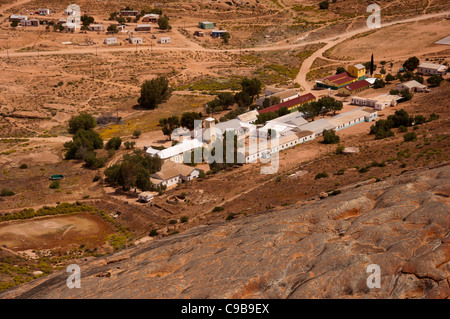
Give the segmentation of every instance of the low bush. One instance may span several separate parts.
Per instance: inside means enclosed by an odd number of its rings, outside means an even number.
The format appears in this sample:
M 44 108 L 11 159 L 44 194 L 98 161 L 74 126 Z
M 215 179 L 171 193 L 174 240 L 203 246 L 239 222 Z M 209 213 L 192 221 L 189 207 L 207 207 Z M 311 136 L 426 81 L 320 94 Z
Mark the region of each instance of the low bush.
M 328 177 L 328 174 L 324 172 L 320 172 L 322 173 L 318 173 L 315 177 L 315 180 L 322 178 L 324 178 Z

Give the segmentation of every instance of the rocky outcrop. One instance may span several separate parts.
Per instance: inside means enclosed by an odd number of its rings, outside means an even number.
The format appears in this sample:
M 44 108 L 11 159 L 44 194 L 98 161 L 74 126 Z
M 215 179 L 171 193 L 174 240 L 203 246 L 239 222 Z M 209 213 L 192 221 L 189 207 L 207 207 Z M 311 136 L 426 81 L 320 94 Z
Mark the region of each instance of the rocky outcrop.
M 80 262 L 81 272 L 81 289 L 69 289 L 66 285 L 68 273 L 61 271 L 5 292 L 0 297 L 6 298 L 261 298 L 448 298 L 450 275 L 450 174 L 449 165 L 427 170 L 407 173 L 395 178 L 347 190 L 338 195 L 306 203 L 219 223 L 196 227 L 184 233 L 151 241 L 110 256 Z M 367 267 L 372 264 L 379 265 L 381 273 L 381 288 L 369 288 Z

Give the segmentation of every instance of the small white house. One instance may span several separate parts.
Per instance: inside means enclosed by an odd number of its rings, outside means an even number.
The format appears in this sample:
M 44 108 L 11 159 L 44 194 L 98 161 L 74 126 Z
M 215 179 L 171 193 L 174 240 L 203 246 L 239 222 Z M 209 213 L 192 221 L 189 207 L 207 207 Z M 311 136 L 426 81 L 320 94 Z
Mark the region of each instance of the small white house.
M 396 86 L 396 90 L 400 91 L 400 92 L 405 89 L 407 89 L 411 92 L 415 91 L 418 92 L 428 91 L 428 87 L 414 80 L 410 81 L 397 84 Z
M 109 37 L 111 38 L 105 38 L 104 40 L 104 44 L 108 45 L 117 44 L 117 38 L 113 37 Z
M 131 44 L 143 44 L 143 39 L 140 37 L 131 37 L 128 39 Z
M 50 15 L 50 10 L 45 8 L 41 8 L 37 10 L 38 14 L 41 15 Z
M 169 43 L 171 42 L 171 38 L 169 37 L 160 37 L 158 41 L 158 43 L 164 44 Z
M 144 202 L 148 202 L 152 201 L 155 195 L 155 193 L 149 192 L 143 192 L 138 195 L 139 201 Z
M 91 24 L 89 27 L 91 31 L 94 31 L 101 32 L 105 31 L 105 26 L 101 24 Z
M 418 66 L 417 73 L 424 75 L 445 75 L 447 72 L 447 67 L 444 65 L 433 63 L 426 62 L 422 63 Z

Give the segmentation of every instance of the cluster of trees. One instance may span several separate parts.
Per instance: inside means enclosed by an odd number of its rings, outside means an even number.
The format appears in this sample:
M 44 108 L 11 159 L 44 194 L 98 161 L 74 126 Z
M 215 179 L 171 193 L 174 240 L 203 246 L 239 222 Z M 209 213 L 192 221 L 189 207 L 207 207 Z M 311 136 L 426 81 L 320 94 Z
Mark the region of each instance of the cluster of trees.
M 81 16 L 81 18 L 80 18 L 82 23 L 81 30 L 87 30 L 89 29 L 89 25 L 95 22 L 95 18 L 91 16 L 89 16 L 85 14 L 86 15 Z
M 389 115 L 386 120 L 378 120 L 375 124 L 371 126 L 370 130 L 370 134 L 374 134 L 376 139 L 381 139 L 389 137 L 394 136 L 392 128 L 399 128 L 400 131 L 406 132 L 408 127 L 415 125 L 420 125 L 430 121 L 435 120 L 439 118 L 439 116 L 433 113 L 430 115 L 429 119 L 422 115 L 411 116 L 403 109 L 395 111 L 394 115 Z
M 299 107 L 299 111 L 305 114 L 305 115 L 313 120 L 317 116 L 321 114 L 324 115 L 332 111 L 335 115 L 336 111 L 342 110 L 343 106 L 343 102 L 337 100 L 332 97 L 326 96 L 325 97 L 321 97 L 318 101 L 314 101 L 303 105 Z
M 266 108 L 271 106 L 279 104 L 281 101 L 280 97 L 276 96 L 270 96 L 266 98 L 265 98 L 263 102 L 262 108 Z
M 189 130 L 194 130 L 194 120 L 202 120 L 202 113 L 192 112 L 185 112 L 181 115 L 181 119 L 177 116 L 172 116 L 167 118 L 163 118 L 159 120 L 159 124 L 161 127 L 163 134 L 169 137 L 176 128 L 183 127 L 187 128 Z
M 67 150 L 65 154 L 65 159 L 80 159 L 85 161 L 85 167 L 93 169 L 103 167 L 107 161 L 106 157 L 97 157 L 95 150 L 103 148 L 103 141 L 99 134 L 93 130 L 97 123 L 91 114 L 83 113 L 70 119 L 69 124 L 68 132 L 74 134 L 72 141 L 65 143 L 64 145 Z
M 106 182 L 120 186 L 126 191 L 130 190 L 132 187 L 136 187 L 144 191 L 153 190 L 162 191 L 162 188 L 155 188 L 150 179 L 150 175 L 157 172 L 161 169 L 162 163 L 161 159 L 157 156 L 147 156 L 143 150 L 136 150 L 131 154 L 124 155 L 121 163 L 109 167 L 105 170 Z
M 207 102 L 207 111 L 211 110 L 215 111 L 226 110 L 230 107 L 235 104 L 234 94 L 230 92 L 220 92 L 217 97 L 211 101 Z
M 160 104 L 165 101 L 171 96 L 172 90 L 169 86 L 168 80 L 164 76 L 160 76 L 154 79 L 145 81 L 141 86 L 141 93 L 138 102 L 140 106 L 146 109 L 154 109 Z
M 234 94 L 227 92 L 220 93 L 217 98 L 207 103 L 207 107 L 206 111 L 210 114 L 224 110 L 226 110 L 232 105 L 236 104 L 240 107 L 244 107 L 247 108 L 252 105 L 254 100 L 257 95 L 261 92 L 262 84 L 260 80 L 256 78 L 243 78 L 241 81 L 242 90 Z

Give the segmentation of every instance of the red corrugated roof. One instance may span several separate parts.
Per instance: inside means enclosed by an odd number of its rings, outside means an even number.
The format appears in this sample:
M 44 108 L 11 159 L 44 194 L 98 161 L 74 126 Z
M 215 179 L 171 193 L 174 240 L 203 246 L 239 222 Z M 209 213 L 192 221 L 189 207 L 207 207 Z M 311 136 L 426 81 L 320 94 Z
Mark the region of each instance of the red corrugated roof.
M 324 78 L 324 80 L 327 80 L 338 86 L 341 84 L 349 82 L 357 78 L 353 77 L 352 77 L 346 72 L 342 72 L 344 73 L 341 73 Z
M 306 94 L 298 97 L 284 102 L 276 105 L 271 106 L 267 108 L 260 110 L 259 109 L 259 113 L 274 112 L 284 107 L 288 108 L 293 107 L 316 99 L 316 98 L 312 93 L 308 93 Z
M 361 88 L 370 86 L 370 84 L 369 82 L 365 80 L 361 80 L 361 81 L 354 82 L 348 85 L 347 85 L 343 87 L 349 90 L 349 91 L 353 91 Z

